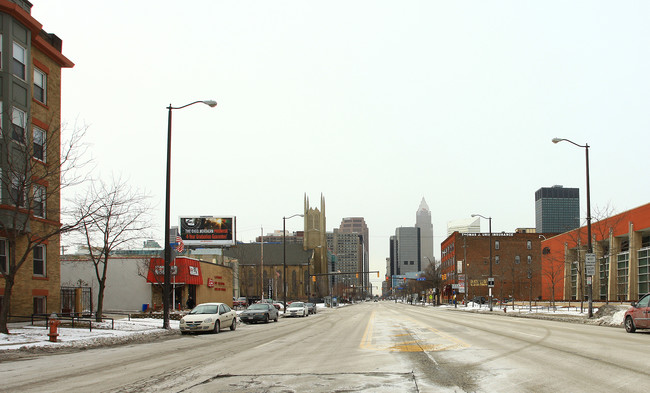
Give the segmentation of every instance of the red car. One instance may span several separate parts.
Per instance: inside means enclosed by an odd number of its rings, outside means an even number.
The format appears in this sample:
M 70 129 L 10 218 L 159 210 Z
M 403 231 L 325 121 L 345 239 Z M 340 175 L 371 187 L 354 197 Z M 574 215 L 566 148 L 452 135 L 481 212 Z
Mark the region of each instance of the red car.
M 633 302 L 630 309 L 624 314 L 624 325 L 627 332 L 632 333 L 639 329 L 650 329 L 650 293 L 645 295 L 637 302 Z

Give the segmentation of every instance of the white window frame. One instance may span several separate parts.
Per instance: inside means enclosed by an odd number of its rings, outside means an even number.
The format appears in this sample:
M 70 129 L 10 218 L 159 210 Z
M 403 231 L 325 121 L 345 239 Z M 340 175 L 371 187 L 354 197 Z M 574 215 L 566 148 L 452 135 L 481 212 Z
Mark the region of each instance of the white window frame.
M 2 68 L 2 48 L 3 36 L 4 35 L 0 34 L 0 71 Z
M 8 264 L 9 262 L 8 247 L 6 239 L 2 238 L 0 238 L 0 244 L 2 244 L 2 246 L 0 246 L 0 264 L 4 264 L 4 268 L 6 273 L 8 272 L 9 265 Z M 2 262 L 2 259 L 4 259 L 4 262 Z
M 499 240 L 495 240 L 494 247 L 495 250 L 499 250 L 500 248 L 500 242 Z
M 38 127 L 34 126 L 33 129 L 33 149 L 32 156 L 36 159 L 42 162 L 47 162 L 46 151 L 47 142 L 46 137 L 46 131 Z M 36 154 L 37 150 L 36 145 L 37 147 L 37 135 L 40 135 L 42 143 L 39 145 L 41 149 L 42 157 L 38 157 Z
M 46 251 L 46 246 L 42 244 L 34 247 L 32 252 L 33 258 L 33 275 L 39 277 L 47 277 Z M 37 263 L 41 265 L 42 273 L 36 273 L 36 267 Z M 41 253 L 40 258 L 37 258 L 37 253 Z
M 46 105 L 47 103 L 47 74 L 38 68 L 34 67 L 34 92 L 38 88 L 38 89 L 42 90 L 42 100 L 37 98 L 35 92 L 32 96 L 38 101 Z
M 20 109 L 13 107 L 12 114 L 12 136 L 11 134 L 12 139 L 18 142 L 23 144 L 25 143 L 26 129 L 26 113 Z M 16 132 L 16 128 L 22 129 L 22 139 L 17 139 L 18 132 Z
M 45 187 L 37 184 L 33 185 L 33 215 L 42 218 L 46 218 L 46 207 L 47 191 Z M 37 208 L 37 204 L 41 205 Z
M 12 72 L 15 76 L 24 81 L 26 80 L 27 72 L 26 74 L 27 58 L 27 49 L 21 45 L 14 41 L 13 44 L 13 55 Z M 22 75 L 15 74 L 15 68 L 17 64 L 22 64 Z

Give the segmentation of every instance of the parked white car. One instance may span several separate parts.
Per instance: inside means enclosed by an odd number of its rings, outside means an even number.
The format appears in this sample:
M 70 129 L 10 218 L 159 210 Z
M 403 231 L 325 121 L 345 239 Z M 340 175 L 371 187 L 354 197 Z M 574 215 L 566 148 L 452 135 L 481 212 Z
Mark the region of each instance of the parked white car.
M 210 332 L 219 333 L 222 328 L 230 327 L 230 330 L 235 330 L 237 323 L 237 313 L 224 303 L 202 303 L 193 308 L 190 312 L 181 319 L 179 325 L 182 334 L 187 334 L 193 332 Z
M 309 315 L 309 311 L 307 306 L 306 303 L 300 302 L 293 302 L 287 306 L 286 312 L 285 316 L 299 316 L 306 317 Z

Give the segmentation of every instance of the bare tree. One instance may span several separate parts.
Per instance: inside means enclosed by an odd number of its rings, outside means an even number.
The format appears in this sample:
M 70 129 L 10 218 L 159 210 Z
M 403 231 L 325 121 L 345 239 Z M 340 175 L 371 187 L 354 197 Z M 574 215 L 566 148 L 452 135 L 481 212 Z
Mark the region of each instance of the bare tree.
M 563 283 L 566 276 L 565 271 L 564 261 L 563 259 L 559 261 L 555 258 L 548 256 L 546 256 L 548 263 L 544 263 L 540 273 L 549 281 L 551 288 L 550 306 L 555 307 L 555 289 L 557 285 Z M 550 255 L 550 250 L 546 246 L 542 251 L 542 255 Z
M 110 185 L 101 180 L 93 181 L 86 195 L 77 199 L 74 205 L 75 217 L 81 223 L 79 231 L 88 249 L 91 261 L 94 265 L 96 276 L 99 286 L 96 316 L 98 323 L 102 320 L 104 293 L 106 284 L 108 263 L 112 252 L 119 247 L 127 245 L 137 240 L 149 237 L 147 231 L 151 226 L 149 213 L 151 209 L 148 203 L 149 196 L 131 187 L 120 179 L 114 179 Z
M 61 222 L 60 201 L 61 191 L 84 180 L 84 175 L 79 175 L 89 162 L 84 154 L 86 149 L 82 141 L 87 128 L 76 128 L 68 134 L 62 136 L 60 127 L 47 131 L 47 141 L 44 132 L 27 133 L 27 128 L 15 123 L 12 129 L 3 131 L 0 143 L 0 185 L 1 189 L 0 232 L 5 239 L 0 243 L 3 253 L 0 263 L 0 272 L 4 281 L 4 291 L 0 316 L 0 333 L 8 333 L 7 324 L 10 313 L 13 289 L 17 275 L 27 261 L 33 261 L 35 255 L 42 256 L 46 251 L 47 243 L 58 244 L 59 236 L 76 228 L 84 217 L 73 218 L 66 222 Z M 18 122 L 23 125 L 30 123 L 21 118 Z M 45 267 L 34 263 L 36 269 Z

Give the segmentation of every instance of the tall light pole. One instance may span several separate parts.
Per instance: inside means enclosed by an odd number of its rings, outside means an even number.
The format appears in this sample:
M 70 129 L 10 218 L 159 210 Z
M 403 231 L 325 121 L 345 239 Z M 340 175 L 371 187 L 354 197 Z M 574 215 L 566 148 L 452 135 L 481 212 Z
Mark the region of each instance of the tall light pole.
M 586 167 L 586 186 L 587 208 L 587 219 L 588 241 L 588 247 L 587 254 L 593 254 L 592 240 L 591 221 L 590 198 L 590 189 L 589 166 L 589 146 L 586 142 L 585 145 L 580 145 L 570 140 L 562 138 L 552 138 L 552 143 L 556 144 L 562 141 L 568 142 L 578 147 L 585 149 Z M 593 318 L 592 286 L 592 275 L 587 278 L 588 284 L 588 317 Z
M 171 248 L 169 240 L 170 216 L 170 190 L 171 168 L 171 151 L 172 121 L 172 110 L 177 109 L 181 109 L 198 103 L 202 103 L 211 107 L 217 107 L 217 102 L 213 100 L 207 100 L 203 101 L 196 101 L 186 105 L 174 108 L 171 104 L 167 107 L 168 111 L 168 133 L 166 170 L 165 174 L 166 180 L 165 223 L 164 232 L 164 272 L 163 295 L 163 329 L 170 329 L 169 318 L 170 288 L 171 274 L 170 270 L 171 256 Z
M 286 295 L 287 291 L 286 272 L 286 220 L 297 216 L 304 217 L 304 214 L 295 214 L 288 217 L 283 217 L 283 303 L 284 311 L 286 314 L 287 302 Z
M 471 217 L 475 217 L 477 216 L 489 220 L 489 269 L 488 280 L 489 302 L 489 310 L 493 312 L 492 297 L 492 288 L 494 285 L 494 279 L 492 275 L 492 247 L 493 249 L 492 240 L 492 233 L 491 224 L 492 218 L 483 216 L 479 214 L 472 214 Z

